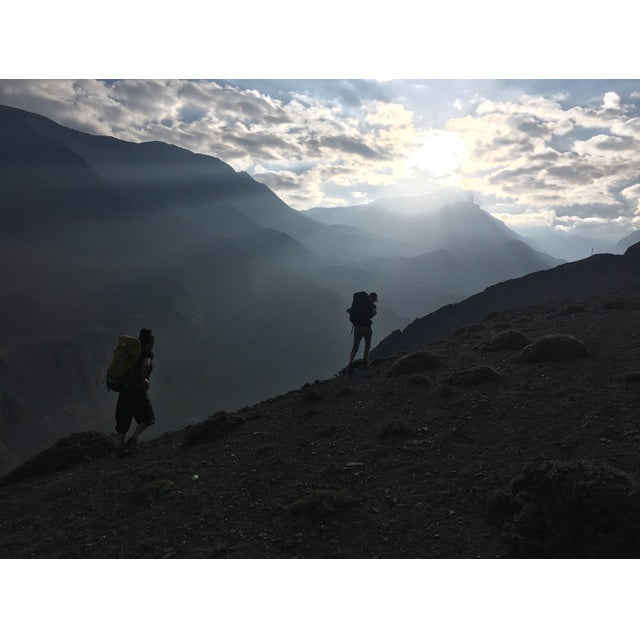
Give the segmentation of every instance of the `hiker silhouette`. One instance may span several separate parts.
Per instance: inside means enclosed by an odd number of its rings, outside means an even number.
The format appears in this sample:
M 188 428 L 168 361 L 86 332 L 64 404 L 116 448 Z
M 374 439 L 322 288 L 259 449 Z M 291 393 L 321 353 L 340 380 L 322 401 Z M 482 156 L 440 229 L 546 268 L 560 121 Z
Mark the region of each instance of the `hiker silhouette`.
M 128 388 L 123 387 L 119 389 L 119 395 L 116 410 L 116 431 L 118 435 L 117 455 L 121 456 L 135 451 L 139 436 L 155 422 L 155 414 L 148 395 L 149 383 L 149 378 L 153 368 L 152 360 L 154 356 L 152 350 L 155 343 L 155 339 L 150 329 L 142 328 L 139 333 L 140 353 L 129 375 L 129 383 Z M 136 420 L 137 425 L 132 436 L 125 442 L 126 435 L 130 428 L 132 419 Z
M 364 291 L 360 291 L 353 294 L 352 306 L 347 310 L 352 324 L 353 342 L 353 346 L 350 355 L 348 369 L 348 373 L 352 374 L 354 370 L 353 362 L 361 341 L 364 337 L 365 343 L 363 358 L 363 367 L 369 367 L 368 357 L 371 344 L 372 330 L 372 319 L 377 313 L 376 307 L 377 295 L 374 291 L 368 294 Z

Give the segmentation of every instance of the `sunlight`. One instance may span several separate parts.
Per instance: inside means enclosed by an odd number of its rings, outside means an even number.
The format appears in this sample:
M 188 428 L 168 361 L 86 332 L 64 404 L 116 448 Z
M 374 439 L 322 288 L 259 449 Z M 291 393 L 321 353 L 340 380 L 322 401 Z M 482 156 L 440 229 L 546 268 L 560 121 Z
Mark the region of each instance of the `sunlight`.
M 464 152 L 464 144 L 459 134 L 446 131 L 431 131 L 422 138 L 413 153 L 409 158 L 409 165 L 418 169 L 429 172 L 437 177 L 442 177 L 455 172 L 462 164 Z

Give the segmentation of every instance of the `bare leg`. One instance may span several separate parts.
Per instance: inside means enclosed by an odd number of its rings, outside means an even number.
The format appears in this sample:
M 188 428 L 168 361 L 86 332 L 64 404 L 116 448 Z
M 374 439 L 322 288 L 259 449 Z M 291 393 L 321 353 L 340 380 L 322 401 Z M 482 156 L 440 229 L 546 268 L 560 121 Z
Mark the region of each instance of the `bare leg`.
M 131 439 L 137 440 L 140 435 L 148 428 L 149 424 L 145 423 L 142 423 L 138 424 L 132 436 L 131 435 Z
M 139 423 L 134 431 L 133 435 L 127 440 L 126 446 L 132 454 L 136 450 L 138 438 L 149 425 L 148 423 Z
M 365 336 L 365 346 L 364 350 L 363 359 L 365 364 L 368 364 L 368 357 L 371 344 L 371 339 L 372 333 L 370 330 Z
M 349 366 L 350 370 L 352 368 L 354 359 L 358 349 L 361 337 L 357 329 L 354 335 L 354 342 L 352 350 L 350 354 Z

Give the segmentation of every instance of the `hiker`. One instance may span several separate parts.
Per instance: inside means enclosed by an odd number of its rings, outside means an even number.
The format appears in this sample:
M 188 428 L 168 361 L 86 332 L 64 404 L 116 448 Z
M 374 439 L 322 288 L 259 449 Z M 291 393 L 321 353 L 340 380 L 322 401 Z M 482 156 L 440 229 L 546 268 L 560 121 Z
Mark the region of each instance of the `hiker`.
M 141 352 L 131 375 L 131 389 L 120 390 L 116 410 L 116 429 L 118 436 L 117 456 L 121 456 L 135 451 L 139 436 L 150 426 L 154 424 L 155 420 L 154 412 L 148 396 L 149 382 L 149 377 L 153 369 L 152 361 L 154 356 L 152 351 L 155 339 L 150 329 L 142 328 L 139 333 L 139 341 L 141 345 Z M 125 438 L 131 424 L 132 418 L 136 420 L 137 425 L 132 436 L 125 442 Z
M 371 344 L 372 330 L 372 319 L 377 313 L 376 307 L 377 297 L 376 293 L 357 292 L 353 296 L 353 302 L 351 307 L 347 311 L 353 326 L 352 331 L 354 337 L 352 350 L 350 356 L 348 371 L 351 375 L 354 371 L 353 364 L 354 359 L 359 347 L 361 339 L 364 338 L 365 344 L 363 358 L 363 363 L 364 367 L 369 367 L 368 356 Z

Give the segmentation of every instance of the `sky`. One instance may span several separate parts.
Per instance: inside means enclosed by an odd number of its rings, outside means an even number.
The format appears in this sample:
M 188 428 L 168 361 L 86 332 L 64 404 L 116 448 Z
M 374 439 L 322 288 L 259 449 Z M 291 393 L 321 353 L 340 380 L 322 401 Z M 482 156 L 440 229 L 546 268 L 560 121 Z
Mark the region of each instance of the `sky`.
M 473 192 L 482 207 L 514 227 L 545 224 L 590 235 L 622 236 L 640 226 L 640 80 L 452 80 L 442 79 L 320 80 L 224 79 L 190 80 L 95 80 L 37 80 L 9 79 L 0 81 L 0 103 L 37 112 L 60 123 L 92 134 L 109 135 L 135 142 L 159 140 L 222 159 L 238 171 L 246 171 L 296 209 L 354 205 L 389 196 L 420 195 L 448 185 Z

